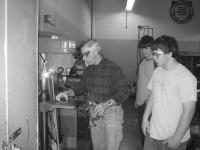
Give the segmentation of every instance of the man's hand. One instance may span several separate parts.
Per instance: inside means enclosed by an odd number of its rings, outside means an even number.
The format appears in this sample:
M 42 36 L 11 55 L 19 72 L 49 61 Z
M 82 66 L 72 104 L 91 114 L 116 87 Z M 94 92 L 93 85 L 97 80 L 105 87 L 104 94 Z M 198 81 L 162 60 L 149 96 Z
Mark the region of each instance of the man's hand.
M 176 138 L 172 136 L 172 137 L 169 138 L 163 142 L 163 144 L 167 144 L 170 149 L 177 149 L 179 147 L 180 143 L 179 139 L 178 141 L 177 139 L 178 138 Z
M 67 93 L 63 92 L 59 93 L 56 97 L 57 102 L 58 101 L 62 101 L 61 98 L 62 98 L 66 99 L 64 100 L 68 102 L 68 97 Z
M 51 105 L 46 102 L 40 102 L 39 105 L 40 112 L 46 112 L 54 110 L 53 109 L 52 105 Z
M 103 116 L 105 111 L 107 110 L 105 109 L 109 109 L 108 108 L 116 105 L 118 104 L 114 101 L 116 100 L 111 99 L 103 103 L 100 103 L 100 104 L 96 106 L 94 111 L 95 115 Z
M 136 109 L 140 106 L 146 103 L 147 105 L 148 99 L 142 100 L 144 99 L 139 99 L 141 100 L 137 99 L 135 102 L 135 107 Z
M 98 116 L 103 116 L 105 111 L 108 107 L 108 105 L 107 107 L 105 103 L 101 103 L 99 104 L 95 107 L 94 111 L 95 115 L 94 113 L 95 116 L 100 115 Z
M 74 90 L 72 89 L 67 89 L 69 90 L 65 91 L 67 94 L 67 95 L 72 97 L 75 96 Z
M 137 109 L 139 105 L 137 99 L 135 102 L 135 108 Z
M 68 102 L 68 96 L 74 96 L 75 95 L 73 90 L 72 89 L 68 89 L 67 91 L 59 93 L 56 97 L 56 100 L 59 101 L 60 101 L 61 98 L 65 98 Z
M 149 132 L 150 128 L 149 130 L 150 125 L 150 121 L 149 123 L 148 119 L 143 118 L 142 125 L 142 130 L 145 136 L 146 136 L 147 132 L 149 133 Z

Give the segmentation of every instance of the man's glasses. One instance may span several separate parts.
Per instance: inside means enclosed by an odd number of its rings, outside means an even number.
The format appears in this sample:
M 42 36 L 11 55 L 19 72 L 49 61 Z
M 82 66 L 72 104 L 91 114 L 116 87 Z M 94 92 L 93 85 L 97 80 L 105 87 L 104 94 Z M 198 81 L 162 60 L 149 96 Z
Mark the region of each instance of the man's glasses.
M 82 56 L 88 57 L 91 51 L 86 51 L 88 52 L 83 53 Z
M 164 52 L 162 51 L 156 51 L 152 53 L 153 57 L 156 57 L 157 58 L 161 56 L 162 55 L 164 55 Z

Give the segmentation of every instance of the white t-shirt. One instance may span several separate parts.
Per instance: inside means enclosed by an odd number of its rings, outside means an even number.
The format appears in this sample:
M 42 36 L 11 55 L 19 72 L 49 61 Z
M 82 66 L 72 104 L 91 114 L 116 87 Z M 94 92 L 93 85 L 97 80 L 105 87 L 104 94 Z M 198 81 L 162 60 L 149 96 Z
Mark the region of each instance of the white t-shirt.
M 139 66 L 138 78 L 137 85 L 136 101 L 138 101 L 138 104 L 141 105 L 149 99 L 150 92 L 149 89 L 147 89 L 148 84 L 152 76 L 154 69 L 154 64 L 153 59 L 146 61 L 148 60 L 144 59 Z
M 150 136 L 155 139 L 162 140 L 164 140 L 172 136 L 175 132 L 178 125 L 179 120 L 183 111 L 182 103 L 188 102 L 191 101 L 196 101 L 197 99 L 197 81 L 193 74 L 185 67 L 183 65 L 179 64 L 171 71 L 167 71 L 160 67 L 159 67 L 155 70 L 151 79 L 148 85 L 148 89 L 152 91 L 154 102 L 153 104 L 152 115 L 150 123 Z M 182 142 L 187 141 L 190 137 L 190 133 L 189 128 L 188 130 L 181 141 Z

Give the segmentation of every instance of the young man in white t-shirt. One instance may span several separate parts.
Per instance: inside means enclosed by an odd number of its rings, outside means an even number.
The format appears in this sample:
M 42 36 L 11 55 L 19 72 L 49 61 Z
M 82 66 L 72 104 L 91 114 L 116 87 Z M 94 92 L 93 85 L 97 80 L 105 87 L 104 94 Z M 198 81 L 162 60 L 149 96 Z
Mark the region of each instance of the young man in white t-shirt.
M 142 146 L 144 145 L 144 141 L 145 137 L 142 131 L 142 119 L 146 105 L 147 102 L 150 96 L 151 91 L 147 89 L 147 86 L 152 76 L 153 72 L 155 68 L 155 64 L 153 58 L 151 47 L 154 41 L 154 39 L 153 37 L 148 35 L 144 35 L 139 42 L 138 48 L 143 56 L 143 58 L 139 66 L 138 73 L 137 86 L 136 95 L 135 108 L 137 108 L 138 114 L 138 124 L 140 128 L 140 133 Z
M 144 150 L 168 150 L 172 149 L 181 150 L 185 150 L 186 148 L 187 142 L 190 138 L 190 125 L 195 109 L 197 98 L 197 81 L 193 74 L 184 66 L 177 62 L 176 58 L 178 54 L 178 45 L 176 39 L 170 36 L 162 35 L 155 40 L 152 47 L 153 57 L 158 66 L 154 72 L 150 81 L 148 85 L 148 89 L 152 91 L 150 98 L 147 104 L 143 118 L 142 127 L 144 134 L 146 135 L 144 147 Z M 151 114 L 150 122 L 147 120 Z

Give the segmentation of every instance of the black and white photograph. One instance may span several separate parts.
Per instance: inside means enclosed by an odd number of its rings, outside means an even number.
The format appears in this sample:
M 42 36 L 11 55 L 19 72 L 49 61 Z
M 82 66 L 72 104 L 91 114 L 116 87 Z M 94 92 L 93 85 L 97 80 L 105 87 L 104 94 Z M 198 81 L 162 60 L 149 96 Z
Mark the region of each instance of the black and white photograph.
M 0 0 L 0 150 L 200 150 L 200 0 Z

